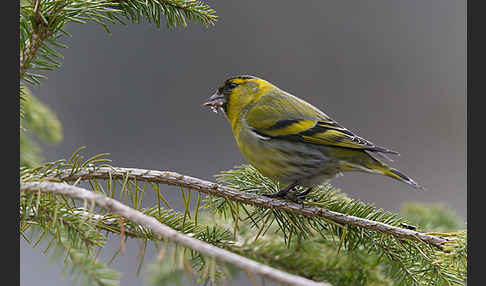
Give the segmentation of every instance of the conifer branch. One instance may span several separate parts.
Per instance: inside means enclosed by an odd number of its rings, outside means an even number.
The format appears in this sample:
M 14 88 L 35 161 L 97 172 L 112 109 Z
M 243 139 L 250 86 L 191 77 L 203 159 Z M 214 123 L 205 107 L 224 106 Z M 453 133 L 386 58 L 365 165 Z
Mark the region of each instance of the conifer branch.
M 27 41 L 25 50 L 21 51 L 20 58 L 20 76 L 21 80 L 23 78 L 25 73 L 29 67 L 31 61 L 35 56 L 40 45 L 44 39 L 46 37 L 42 35 L 44 34 L 34 33 L 32 36 L 32 40 Z
M 229 263 L 246 270 L 279 282 L 294 285 L 313 285 L 328 286 L 329 284 L 322 282 L 317 282 L 298 276 L 287 273 L 254 261 L 217 247 L 186 235 L 171 228 L 161 223 L 153 217 L 144 215 L 140 212 L 104 195 L 89 191 L 82 188 L 62 183 L 48 182 L 28 182 L 26 183 L 21 183 L 20 190 L 24 192 L 36 193 L 41 192 L 67 196 L 76 199 L 93 203 L 100 207 L 149 229 L 155 234 L 170 241 L 192 249 L 206 256 L 215 258 L 221 261 Z
M 88 1 L 72 0 L 57 1 L 41 0 L 21 1 L 20 18 L 20 67 L 19 71 L 20 79 L 31 84 L 39 84 L 44 75 L 33 73 L 38 71 L 53 70 L 59 67 L 62 56 L 55 48 L 66 48 L 59 41 L 62 36 L 70 34 L 64 30 L 65 25 L 72 22 L 78 23 L 95 22 L 100 24 L 109 32 L 108 24 L 124 23 L 123 19 L 127 19 L 132 22 L 139 22 L 143 19 L 154 23 L 159 29 L 161 22 L 165 19 L 167 28 L 176 27 L 185 27 L 189 21 L 197 22 L 207 27 L 215 24 L 218 18 L 215 14 L 215 10 L 203 2 L 196 0 L 92 0 Z
M 70 181 L 94 179 L 123 179 L 127 176 L 138 181 L 152 182 L 178 186 L 195 190 L 207 194 L 228 199 L 239 202 L 260 207 L 277 209 L 286 211 L 311 217 L 318 217 L 326 219 L 342 224 L 352 225 L 391 235 L 395 237 L 403 239 L 420 240 L 438 248 L 442 249 L 444 244 L 449 239 L 393 226 L 384 223 L 361 218 L 332 211 L 317 207 L 299 204 L 291 202 L 240 191 L 211 182 L 169 171 L 162 171 L 131 168 L 109 167 L 99 167 L 95 168 L 88 168 L 71 173 L 68 171 L 58 177 L 61 181 Z
M 187 22 L 183 14 L 189 19 L 200 23 L 207 27 L 210 25 L 214 25 L 217 19 L 215 12 L 210 6 L 201 1 L 195 0 L 152 0 L 148 1 L 144 0 L 111 0 L 115 3 L 119 3 L 118 7 L 124 14 L 127 18 L 133 21 L 140 21 L 141 15 L 145 15 L 145 17 L 149 22 L 152 21 L 160 28 L 160 14 L 161 12 L 166 15 L 167 27 L 180 26 L 187 26 Z

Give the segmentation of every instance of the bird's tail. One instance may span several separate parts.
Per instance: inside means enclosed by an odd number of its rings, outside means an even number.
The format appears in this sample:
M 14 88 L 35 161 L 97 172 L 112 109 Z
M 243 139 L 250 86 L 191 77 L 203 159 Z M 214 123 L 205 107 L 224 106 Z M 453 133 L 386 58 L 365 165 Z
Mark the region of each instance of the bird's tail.
M 377 171 L 384 175 L 409 185 L 416 189 L 425 190 L 425 188 L 420 185 L 411 178 L 396 169 L 390 167 L 382 162 L 377 158 L 376 159 L 377 152 L 364 152 L 369 155 L 371 160 L 367 160 L 365 166 L 373 170 L 373 172 Z
M 347 162 L 341 161 L 341 170 L 346 171 L 359 171 L 364 172 L 384 175 L 392 178 L 399 181 L 407 184 L 412 187 L 416 189 L 425 190 L 425 188 L 420 185 L 411 178 L 399 171 L 386 165 L 372 155 L 366 157 L 362 156 L 366 153 L 361 153 L 361 156 L 359 156 L 359 162 Z
M 376 169 L 386 176 L 390 177 L 397 180 L 405 183 L 417 189 L 424 190 L 426 189 L 420 185 L 412 179 L 406 175 L 395 169 L 387 166 L 383 166 Z

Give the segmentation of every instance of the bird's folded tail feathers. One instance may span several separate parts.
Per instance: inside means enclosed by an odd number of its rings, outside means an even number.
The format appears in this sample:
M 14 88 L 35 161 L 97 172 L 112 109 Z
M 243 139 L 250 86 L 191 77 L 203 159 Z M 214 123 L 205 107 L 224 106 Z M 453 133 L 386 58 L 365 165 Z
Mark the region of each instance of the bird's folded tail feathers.
M 374 146 L 370 148 L 367 150 L 373 151 L 379 153 L 385 153 L 397 155 L 399 156 L 400 154 L 396 151 L 383 147 L 378 146 Z M 379 154 L 382 155 L 384 154 Z
M 420 185 L 412 179 L 399 171 L 395 169 L 385 166 L 381 166 L 376 168 L 379 171 L 384 174 L 384 175 L 392 178 L 405 183 L 411 186 L 416 189 L 422 190 L 426 189 Z
M 369 151 L 361 154 L 367 154 L 367 157 L 359 156 L 355 153 L 354 162 L 351 162 L 343 160 L 340 163 L 340 169 L 343 171 L 359 171 L 369 173 L 379 174 L 387 176 L 404 183 L 416 189 L 425 190 L 425 188 L 420 185 L 408 176 L 397 170 L 388 166 L 380 161 L 376 157 L 371 155 Z

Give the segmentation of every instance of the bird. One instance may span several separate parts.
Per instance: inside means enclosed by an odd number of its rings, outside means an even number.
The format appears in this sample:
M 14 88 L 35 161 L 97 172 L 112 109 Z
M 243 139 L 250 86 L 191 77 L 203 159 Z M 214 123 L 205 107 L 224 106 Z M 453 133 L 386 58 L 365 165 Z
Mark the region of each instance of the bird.
M 237 75 L 229 78 L 219 85 L 215 93 L 202 104 L 215 112 L 223 112 L 231 127 L 236 143 L 245 159 L 263 175 L 286 186 L 273 193 L 264 193 L 267 197 L 288 199 L 296 202 L 301 201 L 315 188 L 346 172 L 360 172 L 383 175 L 404 183 L 416 189 L 425 189 L 408 176 L 386 164 L 385 160 L 391 160 L 386 154 L 400 155 L 396 151 L 376 145 L 370 141 L 356 135 L 310 103 L 281 89 L 268 81 L 251 75 Z M 300 185 L 304 190 L 296 192 Z

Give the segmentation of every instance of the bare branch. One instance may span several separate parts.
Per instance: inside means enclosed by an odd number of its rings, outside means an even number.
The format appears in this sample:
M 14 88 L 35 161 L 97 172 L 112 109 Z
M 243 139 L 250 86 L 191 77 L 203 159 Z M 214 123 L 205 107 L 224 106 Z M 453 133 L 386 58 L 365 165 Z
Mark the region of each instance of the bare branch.
M 92 202 L 98 206 L 146 228 L 151 230 L 155 234 L 170 241 L 194 250 L 206 256 L 215 258 L 221 261 L 232 264 L 247 271 L 255 273 L 276 281 L 292 285 L 321 286 L 330 286 L 330 284 L 322 282 L 316 282 L 299 276 L 293 275 L 254 261 L 188 236 L 169 227 L 161 223 L 153 217 L 145 215 L 140 212 L 104 195 L 95 193 L 84 189 L 63 183 L 45 182 L 29 182 L 20 184 L 20 191 L 33 193 L 42 192 L 68 196 L 80 200 Z
M 281 200 L 250 193 L 243 192 L 211 182 L 169 171 L 162 171 L 131 168 L 109 167 L 100 167 L 81 170 L 75 174 L 69 175 L 69 171 L 59 177 L 64 181 L 75 181 L 79 179 L 85 180 L 90 179 L 110 179 L 123 179 L 127 176 L 138 181 L 152 182 L 178 186 L 191 189 L 214 196 L 222 197 L 239 202 L 260 207 L 278 209 L 288 211 L 294 213 L 312 217 L 321 217 L 339 223 L 352 225 L 391 235 L 398 238 L 404 239 L 421 240 L 440 249 L 448 239 L 441 237 L 418 232 L 413 230 L 405 229 L 393 226 L 383 223 L 335 212 L 321 208 L 299 204 L 288 201 Z

